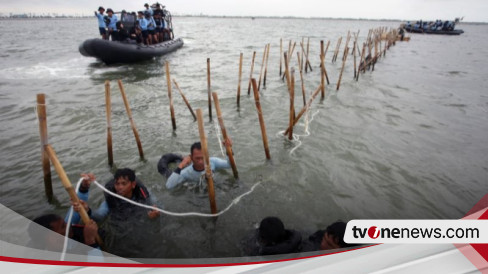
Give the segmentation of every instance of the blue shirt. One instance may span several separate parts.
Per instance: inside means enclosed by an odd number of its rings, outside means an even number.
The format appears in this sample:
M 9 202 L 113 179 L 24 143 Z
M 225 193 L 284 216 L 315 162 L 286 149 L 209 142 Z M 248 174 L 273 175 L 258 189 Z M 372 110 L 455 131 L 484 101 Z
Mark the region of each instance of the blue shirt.
M 110 21 L 109 26 L 108 24 L 108 28 L 113 29 L 111 30 L 116 30 L 116 24 L 118 20 L 117 16 L 114 14 L 113 13 L 112 17 L 109 17 Z
M 99 13 L 95 13 L 95 15 L 98 19 L 98 22 L 99 28 L 105 28 L 106 26 L 105 22 L 104 21 L 104 15 L 103 15 Z
M 198 182 L 203 174 L 205 174 L 205 170 L 201 171 L 197 171 L 193 168 L 193 164 L 192 164 L 181 170 L 180 174 L 173 172 L 168 179 L 166 183 L 166 188 L 171 189 L 182 183 L 186 181 Z M 216 157 L 210 157 L 210 164 L 212 172 L 216 170 L 229 168 L 231 167 L 228 159 L 224 160 Z
M 146 31 L 148 27 L 148 21 L 144 18 L 140 18 L 139 20 L 138 18 L 139 24 L 139 25 L 142 31 Z
M 156 26 L 156 24 L 153 17 L 150 17 L 150 19 L 146 21 L 148 21 L 148 30 L 154 30 Z

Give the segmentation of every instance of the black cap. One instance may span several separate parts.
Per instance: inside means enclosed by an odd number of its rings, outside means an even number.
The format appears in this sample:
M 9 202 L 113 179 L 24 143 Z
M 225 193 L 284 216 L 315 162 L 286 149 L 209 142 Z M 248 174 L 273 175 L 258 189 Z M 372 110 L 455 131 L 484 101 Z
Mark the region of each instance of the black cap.
M 107 10 L 107 14 L 108 12 L 112 12 L 113 14 L 113 10 L 110 8 L 108 8 Z
M 149 6 L 149 4 L 147 3 L 145 3 L 144 6 Z
M 101 5 L 98 9 L 98 11 L 103 10 L 105 10 Z

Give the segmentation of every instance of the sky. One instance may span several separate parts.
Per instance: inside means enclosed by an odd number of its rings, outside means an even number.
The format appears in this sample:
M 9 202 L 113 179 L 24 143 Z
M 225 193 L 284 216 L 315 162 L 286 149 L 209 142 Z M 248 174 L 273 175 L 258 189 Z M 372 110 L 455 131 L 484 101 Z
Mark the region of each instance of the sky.
M 301 0 L 297 1 L 285 0 L 167 0 L 160 2 L 174 14 L 244 16 L 285 16 L 308 17 L 382 19 L 417 20 L 452 20 L 457 17 L 463 17 L 466 22 L 488 22 L 488 0 L 332 0 Z M 90 15 L 100 6 L 118 11 L 124 9 L 128 11 L 142 10 L 146 0 L 139 1 L 129 0 L 101 0 L 97 1 L 91 0 L 74 1 L 58 0 L 26 0 L 18 1 L 0 0 L 0 12 L 4 15 L 23 13 L 31 13 L 42 14 L 53 13 L 71 15 Z

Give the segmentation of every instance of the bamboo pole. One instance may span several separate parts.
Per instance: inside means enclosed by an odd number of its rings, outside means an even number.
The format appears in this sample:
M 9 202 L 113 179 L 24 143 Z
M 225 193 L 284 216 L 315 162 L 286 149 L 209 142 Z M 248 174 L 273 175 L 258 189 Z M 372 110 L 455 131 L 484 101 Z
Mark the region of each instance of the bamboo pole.
M 226 142 L 225 144 L 227 155 L 229 159 L 229 162 L 232 168 L 234 177 L 236 179 L 238 179 L 238 173 L 234 157 L 233 156 L 233 152 L 229 142 L 226 141 L 230 139 L 229 138 L 223 121 L 223 119 L 219 101 L 218 96 L 216 92 L 213 92 L 212 94 L 216 111 L 219 125 L 220 126 L 223 138 Z
M 52 202 L 53 198 L 52 178 L 51 177 L 50 163 L 48 155 L 46 153 L 45 148 L 48 144 L 47 119 L 45 99 L 45 94 L 37 94 L 37 112 L 39 124 L 39 128 L 41 143 L 41 160 L 43 172 L 43 177 L 45 192 L 49 202 Z
M 254 51 L 253 54 L 251 67 L 250 74 L 248 89 L 248 95 L 250 95 L 251 87 L 251 82 L 254 66 L 255 59 L 256 55 L 256 51 Z
M 300 70 L 301 71 L 303 71 L 304 70 L 303 65 L 304 65 L 303 60 L 304 62 L 305 58 L 303 51 L 301 53 L 301 61 L 303 62 L 299 62 Z M 304 37 L 302 37 L 302 42 L 300 43 L 304 44 Z M 307 72 L 307 67 L 305 67 L 305 71 Z
M 212 174 L 209 157 L 206 137 L 204 129 L 203 115 L 201 109 L 196 109 L 197 116 L 199 133 L 205 165 L 205 174 L 207 182 L 209 198 L 211 211 L 212 215 L 217 213 L 217 208 L 215 198 L 215 194 Z
M 46 152 L 54 167 L 63 185 L 70 197 L 71 201 L 76 203 L 80 203 L 80 200 L 75 191 L 63 167 L 59 161 L 57 156 L 54 150 L 48 143 L 45 148 Z M 90 220 L 88 214 L 85 210 L 83 206 L 80 206 L 79 214 L 84 224 L 88 224 Z M 99 235 L 97 233 L 96 240 L 100 247 L 103 243 Z
M 282 65 L 283 51 L 283 47 L 282 38 L 280 38 L 280 67 L 279 74 L 280 78 L 282 74 Z
M 311 105 L 313 101 L 318 94 L 318 93 L 321 89 L 320 85 L 314 92 L 312 95 L 312 96 L 307 103 L 301 110 L 294 120 L 294 121 L 291 127 L 289 126 L 286 130 L 284 134 L 286 136 L 291 130 L 292 132 L 292 127 L 293 127 L 297 124 L 299 120 L 305 112 Z
M 333 58 L 332 59 L 332 63 L 334 63 L 336 61 L 337 57 L 341 42 L 342 42 L 342 37 L 340 37 L 337 42 L 335 51 L 334 52 Z
M 365 66 L 364 61 L 364 57 L 365 53 L 366 45 L 367 44 L 363 43 L 363 47 L 360 59 L 360 64 L 359 64 L 357 73 L 356 77 L 356 81 L 358 81 L 361 69 L 362 69 L 362 66 Z
M 349 30 L 347 36 L 345 46 L 345 48 L 344 48 L 342 60 L 343 60 L 347 57 L 345 57 L 346 53 L 347 48 L 348 50 L 348 46 L 351 36 L 351 34 Z
M 286 79 L 288 90 L 290 92 L 291 85 L 290 80 L 289 61 L 289 58 L 286 52 L 284 53 L 285 71 L 284 75 L 283 75 Z
M 240 104 L 240 94 L 241 90 L 242 72 L 243 55 L 242 51 L 240 54 L 239 65 L 238 86 L 237 91 L 237 105 L 239 108 Z
M 305 68 L 307 68 L 307 65 L 310 69 L 310 71 L 313 71 L 309 61 L 309 57 L 307 52 L 305 52 L 304 45 L 302 44 L 300 44 L 302 51 L 305 55 L 306 62 L 305 63 Z
M 251 79 L 256 107 L 260 124 L 261 131 L 263 143 L 264 148 L 266 157 L 269 161 L 271 158 L 268 145 L 268 141 L 266 131 L 265 124 L 260 103 L 259 94 L 257 87 L 256 81 L 253 77 L 253 79 Z
M 173 130 L 176 130 L 176 125 L 174 109 L 172 95 L 172 88 L 170 74 L 169 62 L 167 61 L 165 62 L 166 76 L 167 84 L 169 103 L 170 101 L 170 110 L 172 125 Z
M 293 47 L 289 50 L 287 54 L 288 58 L 288 64 L 287 64 L 289 67 L 290 60 L 295 48 L 296 44 L 296 42 L 294 42 Z M 285 77 L 290 77 L 288 76 L 290 75 L 286 76 L 286 69 L 285 71 L 285 75 L 282 76 L 282 81 Z M 286 65 L 286 59 L 285 61 L 285 67 Z M 290 43 L 291 45 L 291 40 Z
M 192 115 L 195 121 L 197 118 L 192 108 L 183 92 L 181 90 L 178 84 L 174 78 L 173 81 L 173 82 L 175 86 L 179 92 L 179 93 L 182 97 L 185 103 Z
M 338 91 L 340 87 L 342 77 L 345 66 L 346 60 L 347 60 L 347 56 L 349 51 L 349 48 L 346 48 L 346 50 L 344 54 L 344 57 L 342 66 L 339 78 L 337 85 L 337 86 L 336 90 Z
M 207 58 L 207 86 L 208 96 L 208 100 L 209 118 L 211 122 L 212 120 L 212 115 L 211 98 L 211 84 L 210 67 L 210 58 Z
M 293 124 L 295 116 L 294 111 L 294 89 L 295 81 L 294 70 L 292 67 L 291 74 L 291 80 L 290 97 L 290 104 L 289 123 L 289 127 L 292 129 L 289 131 L 288 138 L 290 140 L 294 139 L 293 138 Z
M 307 71 L 307 64 L 310 69 L 311 72 L 312 70 L 312 69 L 309 59 L 309 53 L 310 43 L 310 39 L 308 36 L 307 41 L 307 45 L 306 56 L 305 71 L 306 73 Z
M 302 94 L 304 105 L 306 104 L 306 93 L 304 83 L 303 77 L 303 73 L 301 69 L 299 72 L 300 76 L 301 86 Z M 297 51 L 297 56 L 299 60 L 299 63 L 301 63 L 304 61 L 300 59 L 300 55 Z
M 266 44 L 264 50 L 263 54 L 263 58 L 262 59 L 260 71 L 258 85 L 258 90 L 260 90 L 261 83 L 263 72 L 265 60 L 266 58 L 267 46 Z
M 325 65 L 325 60 L 326 54 L 330 45 L 330 41 L 329 39 L 325 50 L 323 55 L 324 61 L 324 67 L 323 65 L 324 69 L 323 72 L 325 75 L 327 82 L 327 84 L 331 84 L 330 83 L 327 72 Z M 324 87 L 325 89 L 325 84 Z
M 270 49 L 270 43 L 268 43 L 268 45 L 266 57 L 265 69 L 263 83 L 263 87 L 266 88 L 266 84 L 267 72 L 268 64 Z
M 320 42 L 320 57 L 321 75 L 321 85 L 322 87 L 321 94 L 322 99 L 324 98 L 325 94 L 325 81 L 324 68 L 323 70 L 324 64 L 324 42 L 322 39 Z M 304 104 L 305 106 L 305 103 Z
M 136 126 L 134 121 L 132 117 L 132 113 L 127 99 L 125 93 L 123 85 L 121 80 L 118 80 L 118 83 L 119 87 L 124 103 L 129 119 L 133 132 L 135 137 L 139 152 L 140 158 L 144 158 L 144 155 L 142 146 Z
M 105 81 L 105 89 L 106 109 L 107 130 L 107 147 L 108 159 L 108 163 L 112 168 L 113 164 L 113 155 L 112 140 L 112 136 L 111 115 L 111 100 L 110 87 L 110 83 L 107 79 L 107 81 Z

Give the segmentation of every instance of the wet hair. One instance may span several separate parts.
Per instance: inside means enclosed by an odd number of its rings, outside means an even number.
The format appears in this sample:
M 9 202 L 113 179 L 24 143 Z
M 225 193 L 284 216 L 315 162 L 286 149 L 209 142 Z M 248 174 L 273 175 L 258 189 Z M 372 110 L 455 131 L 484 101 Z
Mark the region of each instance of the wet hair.
M 52 230 L 51 223 L 57 221 L 62 218 L 58 215 L 54 214 L 45 214 L 34 219 L 33 222 L 38 224 L 44 227 Z
M 275 217 L 265 217 L 261 222 L 258 230 L 259 234 L 259 239 L 264 245 L 269 245 L 281 242 L 284 238 L 286 233 L 283 222 L 279 218 Z
M 193 150 L 196 149 L 200 150 L 202 149 L 201 144 L 200 142 L 194 142 L 196 143 L 192 144 L 191 149 L 190 149 L 191 151 L 192 156 L 193 154 Z
M 338 221 L 328 226 L 326 230 L 326 233 L 333 238 L 336 243 L 341 247 L 345 247 L 349 246 L 348 244 L 344 242 L 344 236 L 346 228 L 346 223 L 341 221 Z
M 114 175 L 114 178 L 116 182 L 120 177 L 124 178 L 127 178 L 130 182 L 134 182 L 136 177 L 135 174 L 134 170 L 128 168 L 124 168 L 122 169 L 117 169 L 117 170 Z

